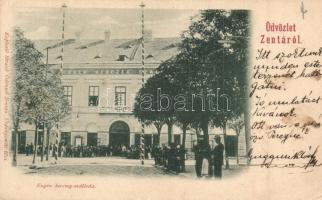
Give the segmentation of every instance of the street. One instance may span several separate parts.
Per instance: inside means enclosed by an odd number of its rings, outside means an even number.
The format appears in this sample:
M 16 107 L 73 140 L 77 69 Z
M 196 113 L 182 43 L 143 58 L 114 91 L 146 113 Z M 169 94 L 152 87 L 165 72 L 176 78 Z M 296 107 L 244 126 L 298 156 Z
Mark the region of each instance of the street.
M 122 157 L 103 157 L 81 158 L 59 158 L 55 165 L 53 157 L 48 161 L 39 162 L 41 158 L 37 157 L 35 165 L 32 165 L 32 156 L 18 155 L 18 167 L 23 170 L 25 174 L 36 175 L 48 175 L 75 176 L 73 175 L 82 176 L 90 175 L 97 176 L 110 176 L 145 177 L 167 177 L 196 178 L 194 165 L 195 160 L 186 160 L 186 172 L 177 174 L 165 170 L 160 166 L 154 166 L 154 160 L 145 160 L 145 164 L 141 165 L 139 160 L 120 158 Z M 242 166 L 237 167 L 236 165 L 231 164 L 231 169 L 227 170 L 223 170 L 223 178 L 233 176 L 239 173 L 246 168 Z

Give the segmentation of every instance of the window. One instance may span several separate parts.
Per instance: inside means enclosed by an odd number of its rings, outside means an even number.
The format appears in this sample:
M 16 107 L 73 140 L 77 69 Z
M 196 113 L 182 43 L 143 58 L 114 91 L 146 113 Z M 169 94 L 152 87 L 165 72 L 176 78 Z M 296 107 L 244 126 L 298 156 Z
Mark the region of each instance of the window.
M 153 134 L 153 145 L 158 144 L 159 144 L 159 138 L 157 134 Z
M 122 86 L 118 86 L 116 87 L 115 88 L 115 106 L 125 106 L 126 104 L 126 87 Z
M 83 141 L 81 140 L 84 139 L 80 136 L 76 136 L 75 139 L 75 146 L 82 146 Z
M 89 89 L 89 101 L 88 105 L 91 106 L 98 106 L 99 100 L 99 87 L 97 86 L 90 86 Z
M 25 153 L 26 141 L 26 131 L 19 131 L 18 134 L 18 153 Z
M 44 137 L 44 133 L 42 130 L 38 132 L 37 139 L 37 145 L 42 145 L 42 144 Z
M 119 55 L 118 59 L 116 60 L 119 61 L 125 61 L 128 57 L 125 55 Z
M 38 120 L 37 129 L 38 127 L 37 141 L 37 145 L 42 145 L 42 144 L 44 137 L 44 123 L 39 121 Z
M 60 142 L 65 145 L 71 145 L 71 133 L 69 132 L 62 132 L 61 135 L 61 141 Z
M 228 156 L 237 156 L 237 150 L 238 146 L 237 137 L 236 135 L 227 135 L 225 139 L 226 139 L 226 151 Z
M 72 86 L 63 86 L 64 91 L 64 95 L 68 100 L 68 105 L 71 106 L 72 106 Z
M 175 145 L 179 145 L 181 142 L 180 143 L 181 139 L 181 135 L 177 134 L 179 135 L 174 135 L 174 141 Z
M 87 133 L 87 146 L 97 146 L 98 142 L 97 133 Z
M 144 142 L 145 146 L 152 146 L 152 136 L 154 136 L 150 134 L 146 134 L 145 136 L 144 134 Z

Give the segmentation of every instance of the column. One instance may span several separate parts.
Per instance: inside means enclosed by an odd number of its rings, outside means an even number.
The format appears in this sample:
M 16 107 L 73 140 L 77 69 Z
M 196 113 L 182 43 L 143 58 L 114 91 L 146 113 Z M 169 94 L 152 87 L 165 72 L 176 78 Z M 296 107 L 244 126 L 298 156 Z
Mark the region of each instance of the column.
M 109 132 L 107 132 L 106 135 L 106 144 L 109 145 Z
M 130 146 L 133 145 L 135 145 L 135 133 L 130 133 Z

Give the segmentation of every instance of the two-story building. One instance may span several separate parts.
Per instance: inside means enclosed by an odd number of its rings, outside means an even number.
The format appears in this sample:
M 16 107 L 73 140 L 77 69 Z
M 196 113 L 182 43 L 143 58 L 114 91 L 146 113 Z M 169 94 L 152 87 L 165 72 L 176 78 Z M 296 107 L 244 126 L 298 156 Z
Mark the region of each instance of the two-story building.
M 118 145 L 123 144 L 127 146 L 139 144 L 139 139 L 141 131 L 141 125 L 132 113 L 132 109 L 135 97 L 142 84 L 141 41 L 140 39 L 110 39 L 110 30 L 103 33 L 105 39 L 97 40 L 89 40 L 77 38 L 65 40 L 64 46 L 62 83 L 64 87 L 64 93 L 67 97 L 72 110 L 70 115 L 60 123 L 60 132 L 59 139 L 66 144 L 95 146 L 104 145 Z M 151 32 L 147 31 L 145 38 L 145 79 L 147 79 L 155 73 L 155 70 L 161 62 L 166 60 L 178 53 L 178 44 L 181 38 L 153 38 Z M 41 51 L 46 55 L 46 48 L 50 47 L 48 50 L 48 61 L 50 65 L 58 67 L 61 63 L 61 42 L 58 40 L 39 40 L 34 42 L 37 49 Z M 21 129 L 22 131 L 19 137 L 19 141 L 20 145 L 29 144 L 34 141 L 34 133 L 33 126 L 29 125 L 24 125 Z M 145 142 L 147 146 L 157 142 L 157 131 L 153 125 L 145 128 Z M 186 148 L 191 149 L 196 140 L 196 134 L 192 131 L 188 131 L 186 142 Z M 180 143 L 182 139 L 182 132 L 179 127 L 174 127 L 173 134 L 173 142 Z M 165 124 L 161 132 L 160 144 L 167 143 L 167 128 Z M 210 134 L 219 134 L 222 132 L 218 129 L 211 129 Z M 245 139 L 242 133 L 239 140 L 239 144 L 244 144 Z M 228 134 L 234 135 L 233 130 L 228 130 Z M 242 152 L 245 145 L 239 145 Z

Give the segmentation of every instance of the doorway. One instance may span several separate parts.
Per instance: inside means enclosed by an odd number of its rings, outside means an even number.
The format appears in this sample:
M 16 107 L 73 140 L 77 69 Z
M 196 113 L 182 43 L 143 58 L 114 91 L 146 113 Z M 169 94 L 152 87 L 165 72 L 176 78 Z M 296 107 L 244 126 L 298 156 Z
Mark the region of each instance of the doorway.
M 130 131 L 129 127 L 125 122 L 121 121 L 116 121 L 110 126 L 109 133 L 109 145 L 112 146 L 116 147 L 125 145 L 127 147 L 131 146 L 130 145 Z

